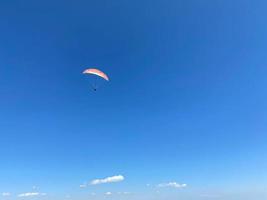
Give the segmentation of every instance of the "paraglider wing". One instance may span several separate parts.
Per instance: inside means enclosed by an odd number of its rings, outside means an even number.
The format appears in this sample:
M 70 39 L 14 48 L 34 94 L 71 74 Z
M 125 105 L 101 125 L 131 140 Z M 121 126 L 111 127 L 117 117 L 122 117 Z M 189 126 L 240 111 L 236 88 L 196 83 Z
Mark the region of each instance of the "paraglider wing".
M 97 69 L 91 68 L 92 69 L 87 69 L 82 73 L 85 74 L 93 74 L 98 76 L 101 77 L 107 81 L 109 81 L 109 77 L 103 72 Z

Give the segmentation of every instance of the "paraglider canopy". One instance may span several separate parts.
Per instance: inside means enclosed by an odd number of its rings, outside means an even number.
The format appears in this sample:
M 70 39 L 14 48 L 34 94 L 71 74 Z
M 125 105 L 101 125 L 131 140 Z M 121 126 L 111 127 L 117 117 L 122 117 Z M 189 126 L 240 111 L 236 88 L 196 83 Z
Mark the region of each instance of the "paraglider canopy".
M 100 85 L 102 81 L 101 80 L 105 81 L 109 81 L 109 77 L 103 72 L 98 69 L 94 68 L 90 68 L 85 70 L 84 69 L 83 74 L 85 74 L 92 75 L 91 80 L 91 84 L 94 91 L 96 91 L 98 87 L 99 89 L 99 83 Z
M 109 77 L 103 72 L 99 70 L 94 68 L 89 68 L 91 69 L 87 69 L 82 73 L 85 74 L 93 74 L 98 76 L 101 77 L 107 81 L 109 81 Z

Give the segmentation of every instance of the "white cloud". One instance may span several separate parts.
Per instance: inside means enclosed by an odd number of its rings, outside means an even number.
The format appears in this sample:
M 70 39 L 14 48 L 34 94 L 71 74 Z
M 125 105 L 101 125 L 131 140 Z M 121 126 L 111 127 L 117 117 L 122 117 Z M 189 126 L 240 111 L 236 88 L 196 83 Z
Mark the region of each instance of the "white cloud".
M 187 187 L 187 184 L 180 184 L 176 182 L 170 182 L 168 183 L 163 183 L 158 185 L 158 187 L 169 187 L 178 188 L 182 188 Z
M 3 191 L 2 196 L 10 196 L 12 195 L 8 192 L 4 192 Z
M 31 192 L 27 192 L 29 193 L 23 193 L 18 195 L 18 197 L 26 197 L 39 196 L 44 196 L 47 194 L 45 193 Z
M 117 192 L 118 195 L 126 195 L 130 194 L 130 192 Z
M 82 188 L 86 188 L 87 186 L 87 184 L 82 184 L 78 187 Z
M 106 192 L 105 195 L 112 195 L 112 193 L 110 192 Z
M 92 180 L 90 184 L 93 185 L 103 184 L 108 183 L 120 182 L 124 180 L 124 177 L 121 175 L 117 175 L 115 176 L 109 177 L 101 179 L 98 179 Z

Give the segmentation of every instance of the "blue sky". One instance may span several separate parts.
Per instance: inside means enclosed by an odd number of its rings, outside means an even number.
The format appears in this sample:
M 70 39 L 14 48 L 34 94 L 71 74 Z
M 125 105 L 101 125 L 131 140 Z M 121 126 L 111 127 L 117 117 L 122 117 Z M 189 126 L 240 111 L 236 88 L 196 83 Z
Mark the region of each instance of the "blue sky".
M 267 2 L 262 0 L 206 0 L 202 1 L 194 0 L 162 0 L 110 1 L 106 0 L 88 1 L 83 0 L 71 1 L 37 1 L 1 0 L 0 5 L 0 142 L 0 199 L 37 199 L 56 200 L 73 199 L 77 200 L 92 199 L 98 200 L 107 199 L 144 200 L 205 199 L 242 200 L 267 199 L 267 145 L 267 108 L 266 104 L 267 42 L 266 10 Z M 95 66 L 110 75 L 111 81 L 96 92 L 92 92 L 87 77 L 82 75 L 82 70 Z M 91 180 L 100 179 L 102 184 L 92 185 Z M 85 183 L 86 188 L 79 188 Z

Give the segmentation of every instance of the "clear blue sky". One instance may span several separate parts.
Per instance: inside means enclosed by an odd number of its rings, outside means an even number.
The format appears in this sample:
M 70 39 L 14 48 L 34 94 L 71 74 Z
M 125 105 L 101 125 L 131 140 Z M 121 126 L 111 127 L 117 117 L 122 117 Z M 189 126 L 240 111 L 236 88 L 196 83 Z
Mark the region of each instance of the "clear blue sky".
M 267 199 L 267 77 L 267 51 L 266 0 L 137 0 L 133 1 L 115 0 L 83 0 L 69 1 L 57 0 L 37 1 L 1 0 L 0 5 L 0 99 L 0 199 L 36 199 L 59 200 L 69 199 L 80 200 L 90 199 L 161 200 L 201 200 L 210 199 L 233 200 L 260 200 Z M 92 92 L 86 78 L 80 72 L 92 66 L 96 66 L 110 76 L 111 81 L 96 92 Z M 121 175 L 125 178 L 122 182 L 90 185 L 91 180 Z M 175 188 L 170 182 L 178 184 L 187 184 L 187 187 Z M 26 193 L 39 193 L 31 197 L 17 197 Z M 88 183 L 86 188 L 79 188 L 80 184 Z M 116 192 L 131 192 L 120 196 Z M 109 191 L 113 195 L 104 195 Z

